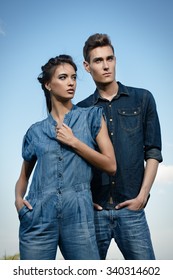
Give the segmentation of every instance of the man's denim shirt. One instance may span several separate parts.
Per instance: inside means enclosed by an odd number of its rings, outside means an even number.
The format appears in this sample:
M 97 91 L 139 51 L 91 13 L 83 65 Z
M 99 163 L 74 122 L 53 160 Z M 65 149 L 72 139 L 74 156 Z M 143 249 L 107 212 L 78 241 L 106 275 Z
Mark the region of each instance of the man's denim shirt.
M 151 93 L 147 90 L 130 87 L 125 86 L 118 82 L 119 88 L 117 95 L 110 101 L 101 97 L 99 94 L 97 88 L 94 93 L 84 100 L 78 103 L 77 105 L 83 107 L 94 106 L 102 106 L 106 115 L 109 134 L 115 149 L 117 164 L 117 171 L 115 176 L 109 176 L 105 173 L 95 170 L 92 185 L 93 201 L 105 208 L 114 207 L 119 203 L 129 199 L 135 198 L 139 193 L 143 179 L 144 171 L 144 162 L 150 158 L 155 159 L 160 162 L 162 161 L 161 148 L 161 137 L 160 126 L 155 101 Z

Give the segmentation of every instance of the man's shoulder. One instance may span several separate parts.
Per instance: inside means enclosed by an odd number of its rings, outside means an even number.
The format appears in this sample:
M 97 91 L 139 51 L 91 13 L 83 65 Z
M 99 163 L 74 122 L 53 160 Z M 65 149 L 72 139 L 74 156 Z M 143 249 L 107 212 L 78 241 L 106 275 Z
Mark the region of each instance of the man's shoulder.
M 150 95 L 151 93 L 149 90 L 141 87 L 137 87 L 121 84 L 123 83 L 119 83 L 120 87 L 122 92 L 125 92 L 129 94 L 141 94 L 141 95 L 145 94 Z
M 154 100 L 154 96 L 153 95 L 148 89 L 140 87 L 135 87 L 127 85 L 120 84 L 120 94 L 124 94 L 129 96 L 130 99 L 136 101 L 134 100 L 142 102 L 147 103 L 153 100 Z
M 87 107 L 94 106 L 95 101 L 95 97 L 94 93 L 92 94 L 86 98 L 76 104 L 77 106 L 82 107 Z

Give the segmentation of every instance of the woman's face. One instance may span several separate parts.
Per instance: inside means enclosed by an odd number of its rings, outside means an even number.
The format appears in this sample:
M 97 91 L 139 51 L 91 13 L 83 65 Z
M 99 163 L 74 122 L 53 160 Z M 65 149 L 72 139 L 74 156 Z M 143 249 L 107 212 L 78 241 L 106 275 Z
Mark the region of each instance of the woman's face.
M 50 92 L 51 96 L 59 100 L 60 101 L 66 101 L 71 99 L 74 97 L 76 86 L 76 78 L 77 76 L 75 71 L 72 65 L 68 64 L 69 63 L 65 63 L 61 65 L 58 65 L 50 81 L 45 85 L 46 87 Z

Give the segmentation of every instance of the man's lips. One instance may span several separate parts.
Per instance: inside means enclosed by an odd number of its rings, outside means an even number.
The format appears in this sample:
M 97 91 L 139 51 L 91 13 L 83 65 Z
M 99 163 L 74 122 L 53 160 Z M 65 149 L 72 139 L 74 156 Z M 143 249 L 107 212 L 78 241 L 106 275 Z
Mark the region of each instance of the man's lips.
M 68 89 L 67 92 L 71 94 L 74 94 L 75 90 L 74 92 L 74 89 Z
M 103 73 L 103 77 L 104 76 L 106 77 L 111 76 L 111 72 L 105 72 L 107 73 Z

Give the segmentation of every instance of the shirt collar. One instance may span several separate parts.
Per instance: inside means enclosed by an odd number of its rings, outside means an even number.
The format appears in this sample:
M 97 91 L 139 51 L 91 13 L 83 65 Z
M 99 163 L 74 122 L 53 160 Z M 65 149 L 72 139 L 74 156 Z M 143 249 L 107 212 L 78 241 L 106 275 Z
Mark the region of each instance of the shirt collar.
M 124 85 L 119 82 L 117 82 L 118 84 L 118 91 L 117 95 L 112 99 L 115 99 L 119 98 L 122 94 L 123 95 L 129 96 L 129 93 L 127 89 Z M 96 104 L 100 98 L 101 100 L 102 98 L 99 93 L 98 89 L 96 89 L 94 93 L 94 104 Z
M 67 120 L 71 118 L 71 113 L 72 115 L 73 111 L 77 109 L 77 106 L 73 104 L 73 105 L 70 111 L 66 114 L 65 113 L 64 120 L 67 119 Z M 57 123 L 53 117 L 51 113 L 49 113 L 48 117 L 48 121 L 52 124 L 50 125 L 56 126 L 57 124 Z

